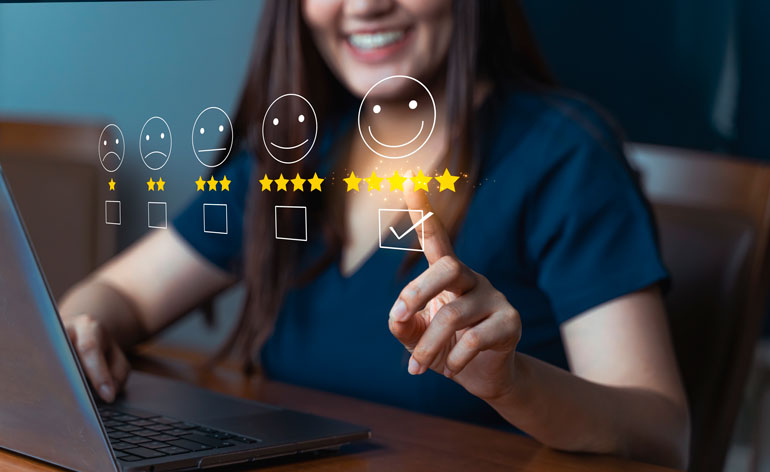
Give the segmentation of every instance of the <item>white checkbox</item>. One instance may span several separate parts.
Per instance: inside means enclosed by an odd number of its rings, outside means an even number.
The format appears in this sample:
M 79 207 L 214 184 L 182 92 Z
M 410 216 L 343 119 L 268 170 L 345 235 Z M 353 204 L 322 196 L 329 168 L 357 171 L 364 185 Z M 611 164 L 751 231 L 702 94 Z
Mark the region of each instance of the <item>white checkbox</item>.
M 274 210 L 275 226 L 275 238 L 279 240 L 300 241 L 305 242 L 308 240 L 307 221 L 307 207 L 303 206 L 286 206 L 276 205 Z M 279 213 L 284 214 L 288 212 L 301 212 L 304 225 L 304 231 L 300 234 L 286 234 L 286 229 L 284 228 L 280 230 L 278 222 Z
M 148 202 L 147 208 L 148 216 L 148 227 L 156 229 L 167 229 L 167 202 Z
M 432 211 L 425 215 L 422 210 L 398 209 L 378 209 L 379 248 L 404 251 L 423 252 L 424 221 L 433 215 Z M 409 225 L 396 229 L 393 225 L 389 225 L 386 229 L 385 237 L 383 237 L 383 221 L 384 217 L 391 217 L 391 221 L 399 222 L 405 213 L 410 216 L 419 216 L 418 222 L 413 223 L 409 220 Z M 409 242 L 414 240 L 409 236 L 415 234 L 419 243 L 419 247 L 415 248 Z M 390 239 L 390 243 L 385 242 Z M 392 234 L 393 238 L 389 238 Z

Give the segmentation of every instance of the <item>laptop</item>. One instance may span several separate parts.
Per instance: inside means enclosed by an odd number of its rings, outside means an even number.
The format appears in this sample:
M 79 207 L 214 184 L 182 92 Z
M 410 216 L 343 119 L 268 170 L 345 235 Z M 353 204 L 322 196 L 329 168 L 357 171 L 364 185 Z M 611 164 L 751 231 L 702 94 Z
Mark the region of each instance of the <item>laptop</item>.
M 112 405 L 95 401 L 78 360 L 66 334 L 7 183 L 0 168 L 0 380 L 0 447 L 62 467 L 83 472 L 192 470 L 211 468 L 324 449 L 335 449 L 350 442 L 369 438 L 371 434 L 368 428 L 219 394 L 176 381 L 140 372 L 132 372 L 124 391 Z

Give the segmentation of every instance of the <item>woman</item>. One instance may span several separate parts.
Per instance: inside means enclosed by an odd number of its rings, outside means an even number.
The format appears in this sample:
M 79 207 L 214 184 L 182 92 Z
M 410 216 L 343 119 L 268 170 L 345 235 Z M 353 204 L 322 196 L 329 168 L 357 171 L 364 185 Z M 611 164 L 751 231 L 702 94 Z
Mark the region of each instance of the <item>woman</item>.
M 659 257 L 651 216 L 625 164 L 620 144 L 602 118 L 586 104 L 556 92 L 535 49 L 518 2 L 462 0 L 273 0 L 265 5 L 254 59 L 233 131 L 239 152 L 213 174 L 232 181 L 228 192 L 206 193 L 175 220 L 174 230 L 148 235 L 72 290 L 60 310 L 90 380 L 103 400 L 112 401 L 130 370 L 122 350 L 150 337 L 243 276 L 249 289 L 246 308 L 222 353 L 235 353 L 248 365 L 256 362 L 273 378 L 494 426 L 510 425 L 557 449 L 615 454 L 678 467 L 686 466 L 690 419 L 669 336 L 659 287 L 667 277 Z M 362 96 L 361 122 L 376 123 L 379 141 L 404 144 L 412 134 L 415 117 L 424 124 L 433 119 L 429 101 L 409 100 L 419 89 L 411 79 L 368 90 L 384 77 L 407 75 L 428 86 L 438 110 L 431 139 L 405 159 L 384 159 L 374 154 L 355 124 Z M 276 98 L 290 92 L 302 95 L 313 105 L 319 127 L 317 143 L 304 159 L 289 165 L 271 155 L 267 143 L 300 143 L 309 136 L 299 100 L 270 122 L 264 115 Z M 403 223 L 394 218 L 379 221 L 379 209 L 407 208 L 430 214 L 422 226 L 424 255 L 378 248 L 380 230 Z M 407 180 L 402 193 L 371 181 L 358 187 L 344 177 L 417 173 L 440 176 L 444 170 L 463 175 L 453 188 L 418 190 Z M 277 214 L 276 204 L 308 207 L 308 243 L 275 239 L 276 225 L 292 228 L 297 220 Z M 201 202 L 227 202 L 231 216 L 229 236 L 201 232 Z M 325 178 L 320 191 L 280 191 L 269 181 L 294 174 Z

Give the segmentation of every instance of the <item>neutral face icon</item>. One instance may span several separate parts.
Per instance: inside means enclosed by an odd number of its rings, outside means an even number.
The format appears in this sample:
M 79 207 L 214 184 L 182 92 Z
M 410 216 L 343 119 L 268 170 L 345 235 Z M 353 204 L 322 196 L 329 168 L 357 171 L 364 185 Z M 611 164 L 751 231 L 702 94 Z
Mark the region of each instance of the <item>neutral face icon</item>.
M 115 172 L 122 164 L 125 150 L 125 146 L 123 134 L 120 128 L 114 124 L 108 124 L 102 131 L 99 140 L 99 156 L 102 167 L 108 172 Z
M 362 100 L 359 110 L 358 119 L 359 134 L 368 148 L 377 155 L 390 159 L 398 159 L 405 158 L 419 151 L 429 140 L 434 130 L 436 122 L 436 106 L 432 95 L 426 86 L 421 82 L 413 77 L 401 75 L 397 75 L 384 78 L 371 87 Z M 378 117 L 382 117 L 393 111 L 398 111 L 404 127 L 409 132 L 399 139 L 385 138 L 382 126 L 378 127 Z M 404 81 L 408 81 L 407 88 L 412 91 L 410 96 L 401 103 L 390 101 L 385 102 L 378 99 L 379 95 L 387 95 L 387 90 L 402 88 Z M 411 116 L 415 117 L 411 120 L 403 121 L 403 117 Z
M 140 134 L 140 140 L 139 147 L 141 156 L 144 163 L 150 170 L 159 170 L 164 167 L 170 158 L 172 147 L 172 137 L 170 129 L 166 121 L 162 117 L 154 116 L 145 122 Z
M 203 110 L 196 119 L 192 131 L 192 143 L 194 154 L 201 164 L 210 168 L 215 168 L 225 162 L 231 151 L 233 143 L 233 128 L 229 117 L 223 109 L 216 107 L 210 107 Z
M 318 128 L 317 117 L 314 109 L 310 102 L 301 95 L 291 93 L 280 96 L 272 102 L 263 119 L 262 130 L 263 142 L 268 153 L 277 161 L 284 164 L 292 164 L 300 161 L 308 155 L 313 147 L 317 136 Z M 279 136 L 294 136 L 293 142 L 283 142 Z

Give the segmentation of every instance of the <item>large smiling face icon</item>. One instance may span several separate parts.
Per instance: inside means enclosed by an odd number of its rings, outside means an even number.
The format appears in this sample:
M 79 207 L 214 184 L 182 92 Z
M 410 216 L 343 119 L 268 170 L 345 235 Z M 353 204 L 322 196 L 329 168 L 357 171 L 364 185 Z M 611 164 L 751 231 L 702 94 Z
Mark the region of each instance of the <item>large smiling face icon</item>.
M 170 129 L 166 121 L 162 117 L 154 116 L 145 122 L 140 134 L 140 140 L 139 147 L 141 156 L 144 163 L 150 170 L 158 170 L 165 166 L 170 157 L 172 148 L 172 138 Z
M 405 158 L 419 151 L 429 140 L 434 130 L 436 122 L 436 106 L 432 95 L 426 86 L 421 82 L 413 77 L 400 75 L 383 78 L 368 90 L 361 103 L 358 116 L 358 126 L 361 137 L 368 148 L 377 155 L 389 159 L 398 159 Z M 390 137 L 386 139 L 381 128 L 378 133 L 377 118 L 387 113 L 391 108 L 401 106 L 406 111 L 413 111 L 414 122 L 404 123 L 404 128 L 409 130 L 407 135 L 394 139 Z M 384 90 L 399 89 L 406 89 L 410 91 L 409 97 L 401 104 L 390 101 L 381 103 L 377 97 L 380 89 Z M 409 113 L 399 113 L 399 116 L 409 116 Z
M 231 151 L 233 143 L 233 128 L 229 117 L 225 111 L 217 107 L 210 107 L 203 110 L 196 119 L 192 131 L 192 142 L 194 153 L 201 164 L 211 169 L 224 163 Z
M 281 96 L 274 100 L 267 110 L 263 119 L 262 128 L 263 143 L 269 154 L 277 161 L 284 164 L 292 164 L 302 160 L 309 154 L 313 147 L 317 136 L 318 126 L 316 113 L 310 102 L 301 95 L 290 93 Z
M 100 162 L 103 168 L 108 172 L 115 172 L 122 165 L 125 150 L 125 146 L 123 134 L 120 128 L 114 124 L 108 124 L 102 131 L 99 140 L 99 147 L 98 147 Z

